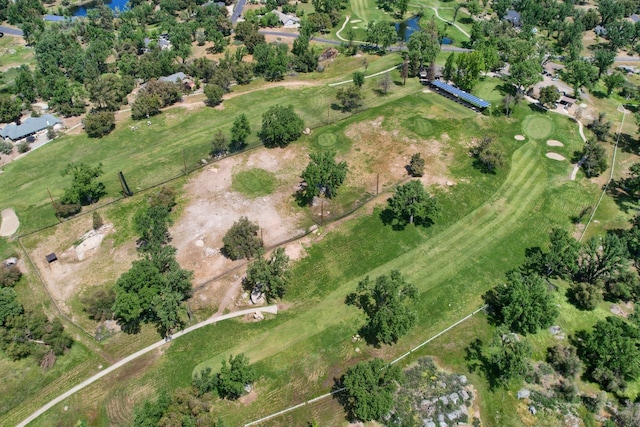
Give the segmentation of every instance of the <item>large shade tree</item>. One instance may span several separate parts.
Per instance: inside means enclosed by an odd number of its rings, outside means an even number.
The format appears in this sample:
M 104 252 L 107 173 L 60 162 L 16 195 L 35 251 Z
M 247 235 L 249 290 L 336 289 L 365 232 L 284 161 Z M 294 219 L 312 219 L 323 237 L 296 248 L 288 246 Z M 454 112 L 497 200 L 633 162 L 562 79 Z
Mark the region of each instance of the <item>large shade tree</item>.
M 430 222 L 430 218 L 437 210 L 435 199 L 429 195 L 422 184 L 419 180 L 412 180 L 406 184 L 398 186 L 392 197 L 388 199 L 388 204 L 389 210 L 397 222 L 401 224 L 414 223 L 426 223 Z
M 399 271 L 394 270 L 388 275 L 382 275 L 372 281 L 367 277 L 359 283 L 355 292 L 348 295 L 346 300 L 347 304 L 356 306 L 364 311 L 367 317 L 367 322 L 360 332 L 370 342 L 377 344 L 381 343 L 388 344 L 394 343 L 414 326 L 417 318 L 416 313 L 409 308 L 406 303 L 407 299 L 415 298 L 417 291 L 416 287 L 406 281 Z
M 285 106 L 277 105 L 268 109 L 262 116 L 262 127 L 258 134 L 265 146 L 270 148 L 279 147 L 285 147 L 291 142 L 297 139 L 302 133 L 304 129 L 304 122 L 294 110 L 292 105 Z

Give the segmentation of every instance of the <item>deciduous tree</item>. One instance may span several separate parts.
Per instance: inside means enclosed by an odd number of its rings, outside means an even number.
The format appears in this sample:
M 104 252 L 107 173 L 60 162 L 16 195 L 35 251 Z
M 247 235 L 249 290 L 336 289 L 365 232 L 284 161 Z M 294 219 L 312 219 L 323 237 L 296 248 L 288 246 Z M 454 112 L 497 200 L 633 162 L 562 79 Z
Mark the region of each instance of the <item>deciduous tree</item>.
M 262 241 L 258 236 L 259 226 L 252 222 L 246 217 L 243 216 L 237 221 L 233 225 L 227 232 L 223 238 L 224 247 L 224 251 L 227 256 L 233 260 L 237 260 L 243 258 L 252 258 L 258 254 L 263 245 Z
M 368 319 L 366 324 L 361 331 L 362 335 L 370 342 L 374 344 L 393 344 L 414 326 L 417 318 L 416 313 L 408 308 L 406 304 L 407 299 L 415 298 L 417 291 L 414 285 L 408 283 L 398 270 L 394 270 L 388 275 L 381 275 L 373 282 L 367 277 L 359 283 L 356 292 L 349 294 L 346 300 L 347 304 L 356 306 L 364 311 Z
M 535 333 L 539 330 L 549 327 L 558 315 L 558 311 L 543 279 L 536 274 L 523 274 L 513 271 L 507 274 L 507 282 L 496 287 L 483 297 L 490 307 L 492 319 L 496 324 L 504 324 L 512 331 L 524 334 L 530 334 Z
M 257 380 L 257 374 L 253 366 L 249 365 L 249 359 L 242 353 L 229 357 L 229 363 L 225 360 L 222 361 L 222 366 L 215 379 L 215 388 L 219 396 L 226 399 L 234 400 L 246 393 L 245 387 Z
M 283 297 L 287 287 L 289 279 L 289 258 L 282 247 L 275 249 L 270 258 L 266 259 L 261 256 L 257 258 L 248 266 L 245 280 L 243 282 L 244 287 L 250 290 L 259 289 L 266 297 L 268 301 Z
M 387 366 L 382 359 L 377 358 L 370 361 L 363 361 L 348 369 L 339 382 L 340 387 L 345 387 L 340 398 L 350 419 L 357 419 L 362 421 L 381 420 L 391 409 L 393 405 L 395 392 L 399 383 L 403 378 L 402 372 L 398 366 L 394 365 Z
M 347 163 L 343 161 L 338 164 L 335 160 L 335 152 L 327 151 L 309 154 L 311 160 L 301 175 L 305 184 L 301 192 L 302 198 L 307 201 L 311 201 L 315 196 L 323 196 L 330 199 L 336 196 L 338 188 L 344 183 L 348 169 Z
M 103 174 L 101 162 L 96 168 L 83 163 L 69 163 L 61 173 L 63 177 L 70 175 L 72 176 L 72 182 L 70 187 L 66 188 L 61 200 L 62 204 L 79 204 L 86 205 L 97 201 L 106 193 L 104 184 L 95 180 Z
M 258 135 L 266 147 L 270 148 L 279 147 L 285 147 L 291 142 L 295 140 L 301 135 L 304 128 L 304 122 L 294 110 L 292 105 L 285 106 L 277 105 L 268 109 L 262 116 L 262 127 Z
M 401 224 L 422 223 L 427 223 L 431 222 L 430 216 L 437 212 L 435 199 L 428 194 L 420 181 L 413 180 L 408 183 L 397 187 L 392 197 L 388 199 L 388 203 L 389 209 L 394 218 Z

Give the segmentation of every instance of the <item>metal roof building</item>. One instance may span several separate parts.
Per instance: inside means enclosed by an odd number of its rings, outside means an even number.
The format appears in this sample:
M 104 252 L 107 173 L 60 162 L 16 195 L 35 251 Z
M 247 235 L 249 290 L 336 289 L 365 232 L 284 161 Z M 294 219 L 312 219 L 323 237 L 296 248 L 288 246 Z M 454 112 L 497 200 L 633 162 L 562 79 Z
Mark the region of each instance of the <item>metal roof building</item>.
M 483 109 L 488 107 L 492 104 L 487 101 L 470 94 L 444 82 L 439 80 L 433 80 L 431 84 L 438 92 L 465 105 L 470 106 L 473 108 L 478 108 Z
M 61 123 L 60 119 L 50 114 L 46 114 L 40 117 L 30 117 L 23 121 L 20 125 L 12 124 L 7 125 L 2 129 L 0 131 L 0 136 L 6 139 L 7 138 L 14 141 L 24 138 L 46 129 L 50 126 Z

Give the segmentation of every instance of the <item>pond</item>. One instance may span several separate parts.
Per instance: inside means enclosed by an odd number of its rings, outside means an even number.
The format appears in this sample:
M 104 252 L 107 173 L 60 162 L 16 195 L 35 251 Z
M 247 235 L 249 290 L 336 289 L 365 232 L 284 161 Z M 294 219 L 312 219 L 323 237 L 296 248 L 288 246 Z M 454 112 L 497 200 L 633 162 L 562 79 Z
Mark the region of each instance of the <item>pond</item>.
M 88 2 L 81 6 L 77 7 L 71 7 L 70 9 L 74 16 L 78 16 L 83 17 L 87 15 L 87 10 L 97 7 L 98 2 Z M 128 0 L 105 0 L 104 4 L 114 11 L 117 9 L 121 11 L 125 10 L 127 7 Z
M 399 38 L 403 41 L 408 41 L 408 40 L 412 33 L 420 30 L 419 21 L 421 17 L 414 16 L 402 22 L 395 23 L 395 28 Z
M 451 38 L 447 37 L 442 37 L 441 40 L 441 44 L 445 45 L 449 45 L 453 44 L 453 40 Z

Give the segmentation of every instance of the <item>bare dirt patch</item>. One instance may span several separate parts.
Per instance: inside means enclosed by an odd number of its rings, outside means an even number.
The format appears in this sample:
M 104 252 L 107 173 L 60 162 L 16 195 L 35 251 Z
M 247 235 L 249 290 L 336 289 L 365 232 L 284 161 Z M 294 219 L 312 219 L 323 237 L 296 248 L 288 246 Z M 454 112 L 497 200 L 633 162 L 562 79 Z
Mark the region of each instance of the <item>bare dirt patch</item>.
M 514 136 L 515 140 L 519 141 L 523 141 L 525 140 L 525 136 L 523 135 L 516 135 Z
M 550 158 L 551 159 L 559 161 L 563 161 L 567 159 L 566 158 L 558 153 L 548 152 L 547 154 L 546 152 L 546 157 Z
M 194 176 L 184 188 L 185 198 L 189 201 L 171 231 L 173 245 L 178 249 L 177 258 L 183 267 L 194 271 L 194 286 L 196 287 L 225 272 L 242 265 L 245 261 L 232 261 L 221 254 L 222 238 L 227 231 L 242 215 L 259 224 L 265 247 L 273 246 L 304 233 L 304 213 L 293 204 L 293 195 L 299 182 L 299 174 L 308 160 L 306 150 L 300 146 L 292 146 L 284 150 L 258 149 L 246 154 L 223 159 Z M 257 167 L 272 172 L 278 179 L 279 185 L 276 191 L 269 195 L 252 199 L 231 189 L 232 178 L 235 173 Z M 216 301 L 222 310 L 224 303 L 232 301 L 239 290 L 243 269 L 210 284 L 195 295 L 197 299 L 211 302 Z M 301 254 L 301 250 L 293 249 L 289 252 Z
M 347 178 L 347 185 L 354 186 L 362 186 L 363 182 L 370 183 L 368 190 L 375 188 L 378 173 L 380 177 L 380 191 L 409 177 L 406 168 L 413 154 L 420 153 L 425 160 L 425 174 L 421 179 L 425 185 L 436 185 L 446 186 L 447 182 L 452 183 L 452 179 L 447 176 L 447 146 L 442 141 L 413 138 L 404 135 L 398 130 L 386 130 L 383 125 L 384 117 L 380 117 L 375 120 L 354 124 L 347 129 L 345 133 L 352 141 L 352 148 L 344 159 L 348 162 L 350 172 Z
M 565 145 L 561 142 L 557 140 L 548 140 L 547 143 L 548 146 L 559 147 L 561 147 Z
M 111 224 L 105 224 L 100 230 L 92 231 L 92 220 L 89 215 L 59 225 L 51 235 L 44 237 L 40 236 L 35 248 L 30 252 L 33 260 L 40 272 L 51 295 L 62 309 L 71 315 L 69 301 L 74 297 L 81 294 L 88 288 L 115 282 L 119 276 L 130 267 L 133 260 L 138 259 L 134 241 L 115 248 L 112 234 L 116 231 Z M 44 256 L 53 252 L 58 256 L 58 260 L 48 264 Z

